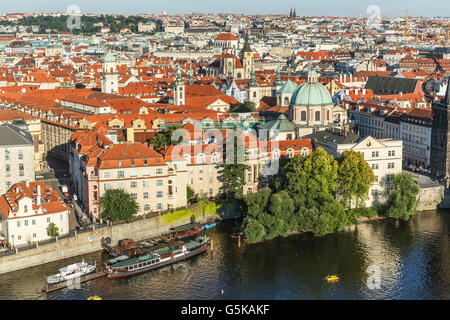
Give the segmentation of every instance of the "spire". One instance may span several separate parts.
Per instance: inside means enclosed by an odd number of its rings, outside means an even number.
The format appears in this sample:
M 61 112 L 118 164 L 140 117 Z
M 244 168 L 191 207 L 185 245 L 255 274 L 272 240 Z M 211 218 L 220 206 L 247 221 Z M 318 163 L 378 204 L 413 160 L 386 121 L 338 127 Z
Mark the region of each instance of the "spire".
M 248 42 L 248 30 L 246 33 L 244 46 L 242 51 L 243 53 L 248 52 L 252 52 L 252 51 Z
M 289 17 L 292 17 L 293 15 L 292 7 L 290 10 Z
M 181 76 L 182 72 L 181 74 L 181 69 L 179 66 L 176 73 L 176 85 L 183 85 L 183 80 Z
M 283 81 L 282 83 L 280 73 L 280 68 L 278 67 L 276 71 L 276 78 L 274 82 L 274 85 L 277 86 L 281 86 L 283 85 Z
M 259 83 L 256 81 L 255 76 L 255 71 L 253 67 L 251 73 L 251 78 L 249 84 L 250 87 L 255 87 L 259 86 Z
M 296 16 L 296 11 L 294 7 L 293 14 L 294 19 Z
M 450 106 L 450 78 L 449 76 L 447 87 L 446 93 L 444 98 L 443 103 L 447 105 L 448 106 Z

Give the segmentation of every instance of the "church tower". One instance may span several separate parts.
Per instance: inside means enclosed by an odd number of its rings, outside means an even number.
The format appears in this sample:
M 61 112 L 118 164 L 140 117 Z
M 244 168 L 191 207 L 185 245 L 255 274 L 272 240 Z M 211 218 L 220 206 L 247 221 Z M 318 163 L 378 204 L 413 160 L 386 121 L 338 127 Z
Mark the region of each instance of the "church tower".
M 251 75 L 254 66 L 253 63 L 253 52 L 248 42 L 248 33 L 247 31 L 243 49 L 241 52 L 240 60 L 244 69 L 244 78 L 248 79 Z
M 432 102 L 432 113 L 433 121 L 431 143 L 430 163 L 432 176 L 439 179 L 443 178 L 447 180 L 445 184 L 448 188 L 450 180 L 448 180 L 450 173 L 450 130 L 449 132 L 450 124 L 450 77 L 449 79 L 446 94 L 443 100 Z
M 118 81 L 117 62 L 115 56 L 111 52 L 107 52 L 104 56 L 102 62 L 103 67 L 102 71 L 102 75 L 101 86 L 102 92 L 110 94 L 118 94 Z
M 184 82 L 181 76 L 181 70 L 179 67 L 176 73 L 175 89 L 174 94 L 174 104 L 178 106 L 183 105 L 185 105 L 185 87 Z
M 281 82 L 280 69 L 281 68 L 277 68 L 276 73 L 276 78 L 272 85 L 272 97 L 276 97 L 278 91 L 283 85 L 284 84 L 282 80 Z
M 252 102 L 255 104 L 256 108 L 259 108 L 260 104 L 260 91 L 259 84 L 256 80 L 255 77 L 255 73 L 254 69 L 252 69 L 251 74 L 251 79 L 249 83 L 248 96 L 248 101 Z

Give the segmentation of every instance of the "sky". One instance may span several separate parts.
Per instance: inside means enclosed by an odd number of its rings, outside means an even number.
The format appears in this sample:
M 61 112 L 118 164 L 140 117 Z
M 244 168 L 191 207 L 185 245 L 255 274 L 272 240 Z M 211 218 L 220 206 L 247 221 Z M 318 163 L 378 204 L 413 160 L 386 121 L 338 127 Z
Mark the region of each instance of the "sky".
M 78 6 L 83 13 L 120 13 L 124 14 L 147 13 L 159 14 L 164 10 L 169 14 L 194 13 L 233 13 L 256 14 L 288 14 L 291 8 L 296 8 L 297 15 L 314 16 L 325 16 L 329 15 L 353 17 L 360 16 L 367 17 L 371 16 L 373 12 L 367 12 L 368 7 L 372 5 L 378 6 L 382 16 L 397 16 L 404 15 L 407 9 L 410 16 L 422 16 L 426 17 L 441 16 L 450 16 L 450 0 L 320 0 L 15 0 L 11 1 L 1 0 L 0 13 L 22 12 L 27 13 L 58 12 L 66 12 L 68 7 L 72 5 Z

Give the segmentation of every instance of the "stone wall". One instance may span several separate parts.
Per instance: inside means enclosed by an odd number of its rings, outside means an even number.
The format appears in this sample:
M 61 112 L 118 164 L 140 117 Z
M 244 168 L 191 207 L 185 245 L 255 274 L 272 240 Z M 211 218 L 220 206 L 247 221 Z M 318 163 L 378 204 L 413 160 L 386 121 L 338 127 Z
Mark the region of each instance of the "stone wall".
M 437 186 L 425 188 L 421 188 L 419 194 L 419 198 L 418 211 L 436 210 L 438 208 L 439 204 L 441 204 L 444 198 L 444 187 L 443 185 L 439 185 Z
M 135 240 L 141 240 L 162 235 L 168 233 L 170 228 L 191 222 L 189 217 L 175 223 L 166 225 L 162 223 L 159 216 L 153 218 L 135 221 L 134 222 L 104 227 L 96 229 L 92 231 L 79 234 L 77 236 L 61 239 L 56 242 L 39 246 L 38 248 L 25 250 L 16 254 L 0 257 L 0 274 L 9 272 L 34 266 L 44 263 L 51 262 L 76 256 L 100 250 L 102 250 L 101 241 L 102 237 L 107 237 L 111 238 L 111 244 L 116 245 L 120 239 L 131 238 Z M 198 217 L 197 222 L 206 222 L 208 217 Z

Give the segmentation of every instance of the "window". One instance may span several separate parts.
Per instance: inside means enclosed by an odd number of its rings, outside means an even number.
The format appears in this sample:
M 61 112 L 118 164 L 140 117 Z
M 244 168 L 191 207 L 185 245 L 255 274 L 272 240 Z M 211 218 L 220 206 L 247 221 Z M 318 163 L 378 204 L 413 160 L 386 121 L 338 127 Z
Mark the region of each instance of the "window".
M 203 172 L 203 168 L 199 168 L 199 174 L 202 174 Z
M 150 181 L 148 180 L 144 180 L 143 183 L 143 187 L 149 187 L 150 185 Z
M 21 235 L 18 235 L 18 240 L 21 240 Z
M 5 149 L 5 160 L 10 160 L 10 153 L 9 149 Z
M 247 174 L 247 180 L 248 182 L 252 182 L 252 173 L 250 172 L 248 173 Z
M 131 188 L 136 188 L 137 186 L 137 181 L 131 181 Z
M 379 151 L 373 151 L 372 153 L 372 157 L 379 157 Z
M 107 179 L 110 178 L 111 178 L 111 172 L 104 172 L 103 177 Z
M 394 163 L 388 163 L 388 169 L 393 169 L 394 167 Z
M 145 204 L 144 207 L 144 211 L 150 211 L 150 205 L 149 204 Z
M 203 178 L 199 178 L 199 184 L 202 184 L 203 182 Z
M 18 158 L 19 160 L 23 160 L 23 150 L 24 149 L 20 148 L 18 150 Z
M 24 226 L 28 226 L 28 220 L 24 220 Z
M 144 169 L 143 172 L 143 176 L 149 176 L 150 174 L 150 173 L 149 169 Z
M 47 223 L 50 223 L 50 217 L 47 217 Z
M 163 173 L 163 169 L 161 168 L 157 168 L 156 170 L 156 174 L 162 174 Z
M 130 172 L 130 177 L 137 177 L 137 171 L 134 170 Z
M 137 197 L 137 193 L 131 193 L 131 197 L 136 200 L 138 196 Z
M 377 196 L 378 194 L 378 190 L 376 189 L 372 189 L 371 193 L 373 197 L 374 196 Z
M 213 189 L 211 188 L 209 188 L 209 194 L 211 197 L 213 193 Z
M 110 189 L 111 189 L 111 183 L 105 183 L 104 186 L 104 190 L 106 191 Z
M 378 169 L 379 167 L 378 163 L 374 163 L 371 165 L 372 169 Z
M 315 119 L 316 123 L 318 121 L 320 121 L 320 111 L 316 111 L 315 114 Z
M 6 177 L 10 177 L 11 175 L 11 168 L 10 164 L 7 164 L 5 169 L 6 173 L 5 175 Z
M 33 233 L 33 238 L 36 238 L 36 233 Z
M 117 174 L 117 178 L 124 178 L 125 174 L 124 176 L 124 171 L 118 171 Z
M 163 196 L 163 192 L 162 191 L 158 191 L 156 194 L 157 199 L 158 198 L 162 198 Z
M 36 220 L 34 218 L 32 221 L 32 225 L 35 225 L 36 224 Z
M 211 176 L 209 179 L 209 183 L 212 183 L 212 179 L 213 180 Z
M 190 179 L 190 184 L 193 185 L 193 178 Z
M 392 151 L 388 151 L 388 156 L 391 156 L 389 157 L 394 156 L 395 156 L 395 151 L 391 150 Z
M 156 181 L 156 186 L 163 186 L 163 180 L 159 180 L 161 179 L 157 180 Z
M 162 210 L 163 208 L 163 204 L 162 203 L 158 203 L 157 206 L 157 210 Z
M 121 182 L 119 182 L 117 186 L 119 190 L 120 189 L 125 189 L 125 183 Z
M 306 121 L 306 111 L 301 111 L 301 121 Z
M 148 199 L 149 198 L 149 194 L 150 193 L 147 192 L 143 193 L 143 197 L 144 199 Z
M 19 176 L 24 176 L 24 164 L 19 164 Z
M 21 222 L 19 221 L 17 221 L 17 227 L 20 227 L 21 226 Z

